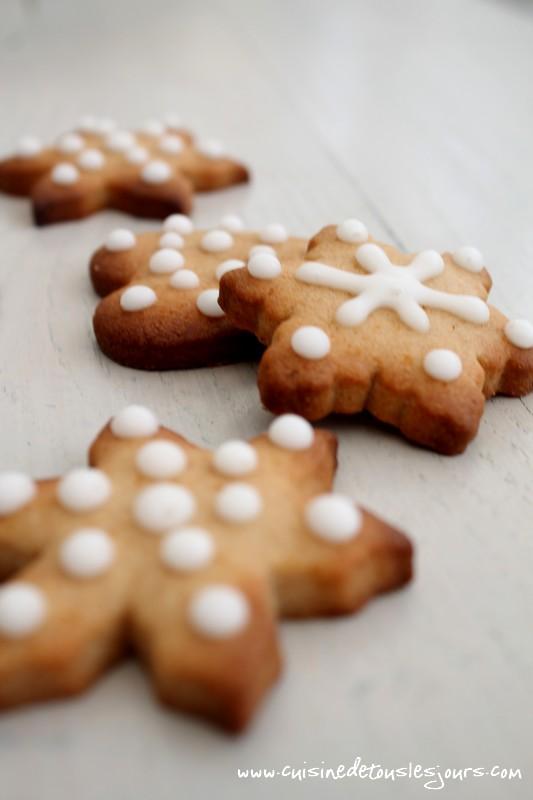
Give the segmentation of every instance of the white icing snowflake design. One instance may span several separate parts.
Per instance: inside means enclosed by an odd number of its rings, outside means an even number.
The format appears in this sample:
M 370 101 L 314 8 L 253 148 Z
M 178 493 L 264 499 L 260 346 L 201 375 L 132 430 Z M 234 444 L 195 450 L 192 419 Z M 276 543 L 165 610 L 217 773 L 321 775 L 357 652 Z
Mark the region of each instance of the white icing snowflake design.
M 355 254 L 358 264 L 370 274 L 364 275 L 349 272 L 323 263 L 308 261 L 301 265 L 296 272 L 296 278 L 305 283 L 341 290 L 358 296 L 341 304 L 336 313 L 336 322 L 347 327 L 360 325 L 377 309 L 384 308 L 393 309 L 407 326 L 419 332 L 427 332 L 430 327 L 430 321 L 423 307 L 442 310 L 469 322 L 480 325 L 488 322 L 490 314 L 487 304 L 479 297 L 449 293 L 427 287 L 424 282 L 444 272 L 444 262 L 440 254 L 433 250 L 427 250 L 417 254 L 408 266 L 399 266 L 392 263 L 383 249 L 376 244 L 368 243 L 359 247 Z

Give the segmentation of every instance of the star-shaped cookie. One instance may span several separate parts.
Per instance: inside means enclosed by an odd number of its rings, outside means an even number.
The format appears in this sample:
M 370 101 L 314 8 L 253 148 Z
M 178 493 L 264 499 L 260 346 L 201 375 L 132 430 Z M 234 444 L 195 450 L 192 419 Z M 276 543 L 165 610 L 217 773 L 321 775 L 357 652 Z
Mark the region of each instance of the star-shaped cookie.
M 373 241 L 361 221 L 349 219 L 337 226 L 326 226 L 310 242 L 304 259 L 284 265 L 275 275 L 258 277 L 250 265 L 225 276 L 221 282 L 220 303 L 235 326 L 253 332 L 268 348 L 261 361 L 258 379 L 261 397 L 266 407 L 276 413 L 293 411 L 315 421 L 331 413 L 354 414 L 365 409 L 384 422 L 397 427 L 409 439 L 444 454 L 461 453 L 476 434 L 486 399 L 498 393 L 514 396 L 524 395 L 533 389 L 533 325 L 524 319 L 510 321 L 486 301 L 492 283 L 479 250 L 465 246 L 453 253 L 440 254 L 431 250 L 414 255 L 403 254 L 393 247 Z
M 229 157 L 220 143 L 214 140 L 196 141 L 173 114 L 164 121 L 150 120 L 137 132 L 119 129 L 112 120 L 89 117 L 82 119 L 77 129 L 60 136 L 52 146 L 47 147 L 34 137 L 23 137 L 14 155 L 0 162 L 0 192 L 31 197 L 35 222 L 40 225 L 82 218 L 104 208 L 113 208 L 136 216 L 162 218 L 172 213 L 187 213 L 191 210 L 194 191 L 204 191 L 222 188 L 247 181 L 250 176 L 246 167 Z
M 160 230 L 136 235 L 125 229 L 113 230 L 104 246 L 98 249 L 91 259 L 90 272 L 94 288 L 104 298 L 97 307 L 93 321 L 96 338 L 102 351 L 120 364 L 134 368 L 158 370 L 198 367 L 240 361 L 258 355 L 258 339 L 230 324 L 218 303 L 219 279 L 228 271 L 242 267 L 251 254 L 261 269 L 277 269 L 281 263 L 301 260 L 306 248 L 306 240 L 290 237 L 280 223 L 267 225 L 257 233 L 246 230 L 241 219 L 233 214 L 224 217 L 216 229 L 195 231 L 192 221 L 184 215 L 171 215 Z
M 304 419 L 289 414 L 274 420 L 267 433 L 248 442 L 232 440 L 210 453 L 161 426 L 148 408 L 131 406 L 116 414 L 90 447 L 90 467 L 73 469 L 61 478 L 35 482 L 20 472 L 0 473 L 0 575 L 9 579 L 0 587 L 0 707 L 80 693 L 131 648 L 141 657 L 161 699 L 176 708 L 206 716 L 232 730 L 243 728 L 280 670 L 277 618 L 351 613 L 376 594 L 401 586 L 411 578 L 412 547 L 406 537 L 341 495 L 330 492 L 336 466 L 336 440 L 330 432 L 314 430 Z

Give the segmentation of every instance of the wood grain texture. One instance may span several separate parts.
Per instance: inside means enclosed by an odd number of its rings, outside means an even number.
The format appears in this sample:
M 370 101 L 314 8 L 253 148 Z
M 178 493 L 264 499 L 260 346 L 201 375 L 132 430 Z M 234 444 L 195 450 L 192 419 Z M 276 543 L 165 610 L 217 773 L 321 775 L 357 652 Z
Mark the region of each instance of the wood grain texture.
M 3 0 L 0 39 L 0 146 L 6 154 L 23 132 L 34 132 L 47 140 L 86 112 L 110 114 L 126 124 L 176 108 L 199 133 L 221 137 L 255 171 L 252 185 L 197 199 L 197 224 L 210 225 L 228 210 L 242 214 L 251 227 L 280 219 L 295 234 L 306 235 L 347 216 L 360 216 L 376 237 L 410 249 L 451 249 L 466 243 L 481 247 L 494 280 L 493 302 L 509 315 L 533 318 L 533 186 L 531 76 L 533 69 L 533 12 L 530 4 L 510 1 L 364 0 L 292 0 L 116 1 Z M 285 676 L 250 732 L 237 741 L 161 709 L 152 701 L 145 679 L 135 666 L 121 668 L 82 699 L 7 714 L 0 719 L 0 794 L 12 800 L 172 799 L 194 791 L 198 797 L 271 798 L 273 781 L 238 781 L 236 768 L 350 764 L 358 754 L 367 762 L 399 767 L 410 760 L 428 766 L 518 766 L 525 772 L 521 784 L 485 778 L 447 787 L 449 798 L 529 798 L 533 790 L 531 771 L 533 644 L 531 634 L 533 530 L 533 395 L 523 400 L 498 399 L 489 403 L 478 436 L 465 455 L 450 459 L 416 449 L 368 420 L 333 422 L 341 441 L 337 486 L 412 534 L 418 546 L 417 580 L 408 591 L 383 598 L 355 618 L 284 626 Z M 0 197 L 0 468 L 20 467 L 45 476 L 77 465 L 87 440 L 127 401 L 154 406 L 164 422 L 202 445 L 261 432 L 270 416 L 259 407 L 253 365 L 176 373 L 144 374 L 116 366 L 101 355 L 93 341 L 90 321 L 96 301 L 86 273 L 89 255 L 118 224 L 146 231 L 152 225 L 111 212 L 41 231 L 31 226 L 29 202 Z M 415 798 L 428 796 L 419 782 L 295 781 L 275 779 L 274 790 L 281 797 Z

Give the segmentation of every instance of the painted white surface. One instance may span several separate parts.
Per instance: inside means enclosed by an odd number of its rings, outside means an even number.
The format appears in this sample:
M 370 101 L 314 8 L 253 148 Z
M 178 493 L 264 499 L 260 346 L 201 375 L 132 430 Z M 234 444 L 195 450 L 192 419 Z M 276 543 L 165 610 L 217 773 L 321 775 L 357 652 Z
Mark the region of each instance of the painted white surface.
M 324 224 L 356 215 L 376 234 L 411 249 L 480 246 L 495 280 L 494 301 L 511 316 L 533 317 L 533 185 L 531 76 L 533 72 L 533 11 L 531 3 L 418 0 L 252 2 L 244 0 L 40 2 L 4 0 L 0 12 L 0 147 L 7 153 L 23 132 L 51 138 L 86 112 L 110 114 L 126 125 L 174 108 L 200 133 L 220 137 L 255 169 L 252 186 L 197 199 L 196 222 L 207 225 L 233 210 L 253 225 L 282 220 L 294 233 L 311 234 Z M 447 786 L 447 797 L 524 798 L 533 795 L 532 712 L 533 398 L 522 401 L 501 399 L 489 403 L 478 437 L 463 456 L 450 459 L 416 449 L 366 420 L 333 423 L 342 440 L 337 486 L 409 531 L 417 545 L 417 578 L 409 590 L 376 601 L 356 618 L 282 625 L 286 672 L 246 736 L 232 740 L 207 726 L 159 708 L 136 665 L 122 666 L 82 698 L 5 714 L 0 719 L 0 798 L 7 800 L 170 800 L 179 797 L 306 797 L 418 798 L 427 795 L 420 782 L 238 781 L 236 768 L 350 764 L 356 756 L 394 768 L 412 761 L 430 767 L 521 766 L 525 780 L 511 783 L 485 778 Z M 39 476 L 63 471 L 82 462 L 87 444 L 103 422 L 127 401 L 152 405 L 166 423 L 205 445 L 258 433 L 270 419 L 258 404 L 252 365 L 166 374 L 145 374 L 118 367 L 100 355 L 92 338 L 90 320 L 95 301 L 85 270 L 90 253 L 119 223 L 141 231 L 152 225 L 109 212 L 84 221 L 40 230 L 31 227 L 28 202 L 0 197 L 0 467 L 24 468 Z

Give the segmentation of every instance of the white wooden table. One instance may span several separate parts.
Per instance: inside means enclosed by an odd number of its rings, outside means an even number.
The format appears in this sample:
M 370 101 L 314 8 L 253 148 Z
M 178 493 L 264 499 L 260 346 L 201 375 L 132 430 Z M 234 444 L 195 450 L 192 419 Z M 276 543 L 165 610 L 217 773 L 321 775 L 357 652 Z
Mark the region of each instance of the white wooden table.
M 467 242 L 481 248 L 495 280 L 494 301 L 511 316 L 533 317 L 533 170 L 532 141 L 533 9 L 531 3 L 418 0 L 185 1 L 93 0 L 89 3 L 3 0 L 0 11 L 0 145 L 6 153 L 24 131 L 51 137 L 88 112 L 112 115 L 127 125 L 175 108 L 196 130 L 221 138 L 254 167 L 252 185 L 197 200 L 197 223 L 214 224 L 222 212 L 237 211 L 253 226 L 280 220 L 296 233 L 311 234 L 325 224 L 356 215 L 377 235 L 409 249 L 454 248 Z M 188 796 L 233 798 L 308 797 L 418 798 L 427 795 L 420 781 L 237 780 L 236 768 L 351 764 L 356 756 L 393 768 L 417 762 L 426 767 L 520 767 L 523 781 L 481 778 L 447 784 L 447 797 L 522 798 L 533 796 L 532 711 L 533 396 L 521 400 L 498 399 L 489 403 L 478 437 L 463 456 L 448 459 L 416 448 L 367 421 L 334 422 L 341 441 L 338 486 L 410 532 L 417 546 L 417 578 L 410 589 L 376 601 L 357 617 L 282 626 L 286 673 L 247 734 L 234 740 L 203 724 L 159 708 L 136 664 L 121 666 L 82 698 L 9 713 L 0 719 L 0 797 L 4 800 L 171 800 Z M 259 406 L 252 365 L 147 375 L 119 367 L 102 357 L 93 341 L 90 320 L 95 301 L 87 276 L 87 257 L 113 227 L 124 223 L 140 231 L 152 225 L 109 212 L 78 223 L 39 230 L 31 226 L 28 202 L 0 197 L 0 468 L 19 467 L 44 476 L 81 463 L 87 443 L 113 411 L 132 401 L 156 408 L 163 421 L 204 445 L 261 431 L 270 418 Z

